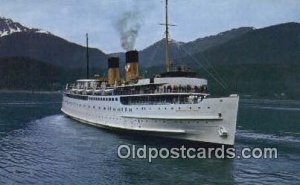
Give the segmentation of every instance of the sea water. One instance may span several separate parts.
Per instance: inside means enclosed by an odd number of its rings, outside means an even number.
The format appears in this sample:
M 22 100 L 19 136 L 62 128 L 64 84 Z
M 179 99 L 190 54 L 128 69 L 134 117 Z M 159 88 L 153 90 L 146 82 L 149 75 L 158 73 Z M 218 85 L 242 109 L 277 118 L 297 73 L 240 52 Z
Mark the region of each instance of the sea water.
M 60 112 L 61 102 L 61 94 L 0 93 L 0 184 L 129 184 L 253 184 L 257 183 L 268 184 L 300 184 L 300 101 L 272 100 L 241 100 L 239 109 L 235 149 L 240 150 L 246 147 L 254 148 L 273 147 L 278 148 L 278 159 L 219 159 L 215 158 L 207 159 L 156 159 L 149 163 L 144 159 L 120 159 L 117 154 L 118 146 L 123 144 L 141 146 L 145 145 L 153 147 L 173 147 L 177 144 L 160 138 L 145 137 L 108 131 L 79 123 L 65 116 Z

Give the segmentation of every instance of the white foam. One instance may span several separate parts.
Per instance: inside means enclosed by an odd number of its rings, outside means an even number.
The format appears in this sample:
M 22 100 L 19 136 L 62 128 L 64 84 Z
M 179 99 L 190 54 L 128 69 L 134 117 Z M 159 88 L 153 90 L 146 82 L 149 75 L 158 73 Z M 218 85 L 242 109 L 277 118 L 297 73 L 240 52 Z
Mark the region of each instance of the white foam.
M 275 142 L 282 142 L 293 143 L 300 144 L 300 142 L 299 138 L 292 136 L 282 136 L 271 134 L 258 133 L 245 130 L 238 130 L 237 135 L 237 137 L 245 139 L 256 140 Z

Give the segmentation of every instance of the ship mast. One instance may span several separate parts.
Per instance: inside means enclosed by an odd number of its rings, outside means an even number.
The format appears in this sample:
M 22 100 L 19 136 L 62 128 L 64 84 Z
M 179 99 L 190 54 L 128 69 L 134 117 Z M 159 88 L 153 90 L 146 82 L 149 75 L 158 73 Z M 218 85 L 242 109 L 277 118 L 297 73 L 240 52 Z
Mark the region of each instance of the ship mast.
M 86 72 L 86 78 L 89 79 L 89 52 L 88 37 L 88 33 L 86 33 L 86 61 L 87 59 L 86 63 L 87 61 Z
M 166 28 L 165 33 L 165 55 L 166 69 L 168 73 L 170 70 L 170 62 L 169 47 L 169 31 L 168 16 L 168 0 L 165 0 L 165 30 Z

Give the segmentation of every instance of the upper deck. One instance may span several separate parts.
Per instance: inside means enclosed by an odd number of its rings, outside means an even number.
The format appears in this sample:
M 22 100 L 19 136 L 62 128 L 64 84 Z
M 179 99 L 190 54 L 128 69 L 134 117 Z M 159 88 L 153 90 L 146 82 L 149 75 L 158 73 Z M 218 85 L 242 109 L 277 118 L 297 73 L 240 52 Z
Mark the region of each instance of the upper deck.
M 164 77 L 162 78 L 152 78 L 140 79 L 134 83 L 129 83 L 125 84 L 125 83 L 117 85 L 108 85 L 106 81 L 102 81 L 93 79 L 85 79 L 77 80 L 75 84 L 67 85 L 66 92 L 70 94 L 91 95 L 105 95 L 109 96 L 110 95 L 132 95 L 155 94 L 166 94 L 170 93 L 175 94 L 173 93 L 183 94 L 198 93 L 200 94 L 207 93 L 207 81 L 206 79 L 187 77 Z

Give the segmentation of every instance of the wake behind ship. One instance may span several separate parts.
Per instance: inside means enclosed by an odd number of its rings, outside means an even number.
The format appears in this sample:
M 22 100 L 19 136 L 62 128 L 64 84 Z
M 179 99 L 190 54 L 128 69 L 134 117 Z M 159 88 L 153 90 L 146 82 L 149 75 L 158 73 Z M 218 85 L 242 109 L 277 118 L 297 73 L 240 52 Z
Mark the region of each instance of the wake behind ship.
M 121 79 L 120 75 L 119 58 L 111 56 L 108 60 L 108 76 L 94 79 L 85 79 L 77 80 L 75 84 L 68 85 L 63 93 L 62 112 L 74 119 L 92 125 L 100 127 L 145 133 L 149 135 L 210 143 L 230 145 L 234 145 L 238 107 L 239 98 L 238 95 L 231 95 L 227 97 L 213 98 L 208 94 L 207 85 L 207 80 L 196 77 L 196 74 L 185 67 L 180 67 L 175 70 L 170 70 L 170 65 L 168 49 L 169 40 L 168 31 L 167 10 L 166 13 L 166 59 L 167 71 L 149 78 L 141 78 L 139 74 L 139 59 L 138 52 L 134 50 L 126 52 L 125 78 Z M 166 11 L 167 9 L 167 0 L 166 2 Z

